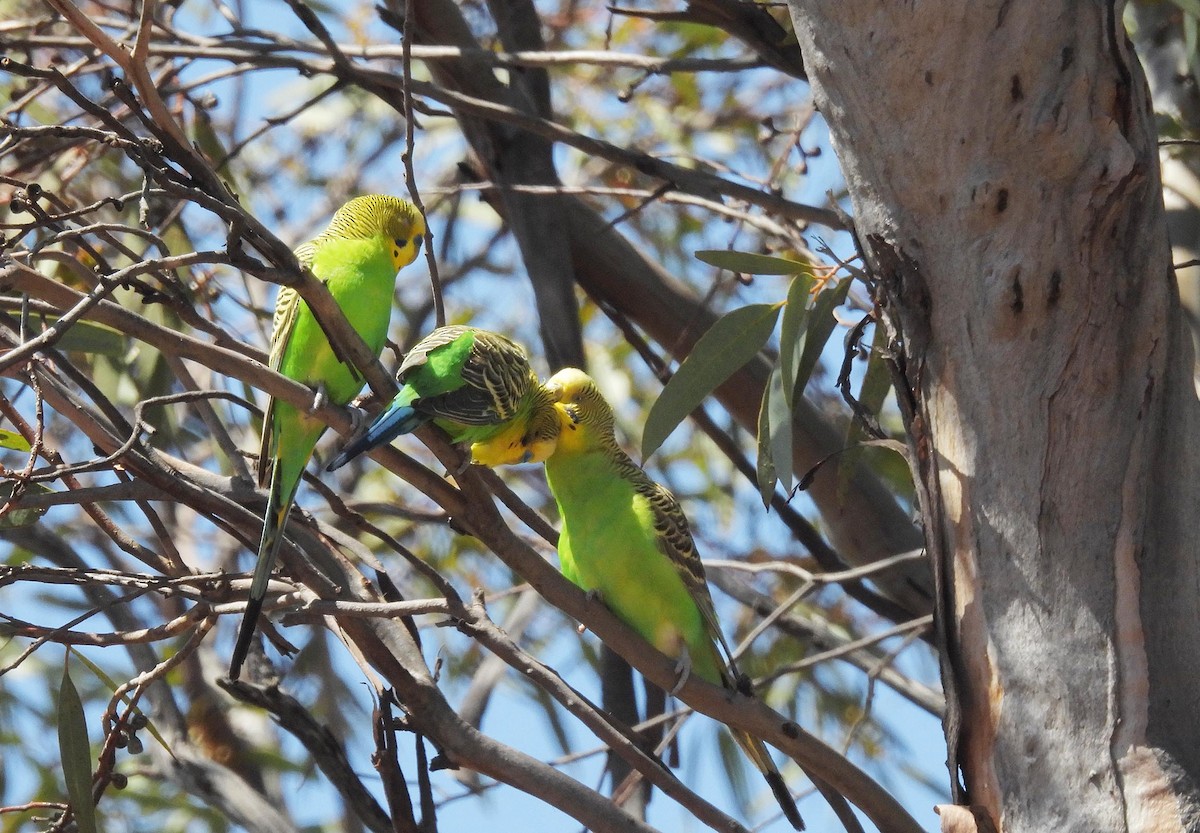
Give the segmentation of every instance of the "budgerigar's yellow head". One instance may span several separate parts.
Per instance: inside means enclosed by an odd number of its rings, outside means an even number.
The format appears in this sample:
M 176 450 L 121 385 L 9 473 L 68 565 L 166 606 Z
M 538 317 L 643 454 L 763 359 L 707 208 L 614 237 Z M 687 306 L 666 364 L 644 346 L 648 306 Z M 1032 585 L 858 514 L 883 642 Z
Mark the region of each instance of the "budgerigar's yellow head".
M 350 200 L 337 211 L 322 237 L 333 237 L 367 239 L 381 235 L 390 241 L 392 261 L 397 271 L 415 260 L 419 252 L 427 230 L 424 218 L 414 205 L 406 200 L 388 195 L 363 195 Z
M 487 441 L 474 443 L 471 448 L 472 462 L 490 467 L 511 464 L 543 462 L 554 453 L 560 431 L 560 418 L 557 404 L 549 390 L 544 386 L 539 386 L 534 403 L 527 420 L 518 421 L 497 436 Z
M 600 392 L 594 380 L 584 372 L 576 368 L 565 368 L 550 378 L 545 386 L 554 396 L 561 426 L 556 449 L 566 452 L 580 452 L 614 444 L 614 415 L 611 407 Z

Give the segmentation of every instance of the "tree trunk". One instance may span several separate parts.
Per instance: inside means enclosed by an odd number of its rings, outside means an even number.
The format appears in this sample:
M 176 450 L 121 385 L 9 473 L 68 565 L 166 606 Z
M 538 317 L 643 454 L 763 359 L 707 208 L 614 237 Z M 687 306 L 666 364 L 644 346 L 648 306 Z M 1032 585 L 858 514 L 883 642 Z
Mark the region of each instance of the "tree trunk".
M 1200 714 L 1195 673 L 1200 657 L 1196 507 L 1200 487 L 1192 356 L 1171 271 L 1153 124 L 1144 77 L 1124 32 L 1120 3 L 1019 1 L 960 4 L 791 0 L 791 10 L 816 97 L 845 170 L 862 247 L 878 283 L 881 306 L 896 333 L 919 490 L 923 490 L 927 541 L 941 585 L 949 760 L 957 800 L 976 805 L 1003 831 L 1198 830 L 1196 777 L 1200 772 Z

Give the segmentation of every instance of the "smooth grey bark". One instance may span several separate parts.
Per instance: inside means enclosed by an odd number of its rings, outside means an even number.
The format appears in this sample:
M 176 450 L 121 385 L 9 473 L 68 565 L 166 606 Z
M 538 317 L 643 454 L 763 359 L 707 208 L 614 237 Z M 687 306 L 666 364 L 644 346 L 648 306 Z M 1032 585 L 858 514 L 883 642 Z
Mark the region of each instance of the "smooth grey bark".
M 949 753 L 960 802 L 978 805 L 1002 831 L 1196 830 L 1196 780 L 1200 770 L 1198 569 L 1195 512 L 1200 486 L 1191 352 L 1172 275 L 1152 115 L 1143 74 L 1123 29 L 1120 4 L 1018 0 L 954 4 L 789 0 L 816 99 L 845 171 L 861 244 L 878 283 L 883 312 L 896 334 L 903 399 L 911 404 L 910 443 L 924 502 L 928 546 L 946 580 L 938 593 L 944 606 Z

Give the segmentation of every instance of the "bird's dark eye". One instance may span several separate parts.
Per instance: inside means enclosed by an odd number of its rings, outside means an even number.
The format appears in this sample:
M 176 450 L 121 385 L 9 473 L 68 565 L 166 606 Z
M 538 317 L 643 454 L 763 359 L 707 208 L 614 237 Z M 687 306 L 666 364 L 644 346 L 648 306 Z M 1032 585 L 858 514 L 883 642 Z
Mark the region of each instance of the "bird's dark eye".
M 394 241 L 395 245 L 399 248 L 402 249 L 406 246 L 408 242 L 406 238 L 395 238 Z

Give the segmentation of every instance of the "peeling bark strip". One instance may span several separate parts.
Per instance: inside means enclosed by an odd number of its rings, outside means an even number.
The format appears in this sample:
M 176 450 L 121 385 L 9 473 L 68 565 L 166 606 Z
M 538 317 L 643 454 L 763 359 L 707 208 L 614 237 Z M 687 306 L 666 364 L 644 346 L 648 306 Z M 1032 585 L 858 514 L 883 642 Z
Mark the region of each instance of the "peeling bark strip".
M 966 792 L 955 799 L 1003 831 L 1200 830 L 1196 783 L 1200 768 L 1200 612 L 1200 523 L 1200 421 L 1167 245 L 1153 125 L 1144 78 L 1123 29 L 1121 4 L 1014 0 L 956 5 L 789 0 L 815 95 L 843 165 L 868 263 L 879 279 L 912 397 L 910 427 L 929 549 L 939 583 L 952 781 L 961 775 Z

